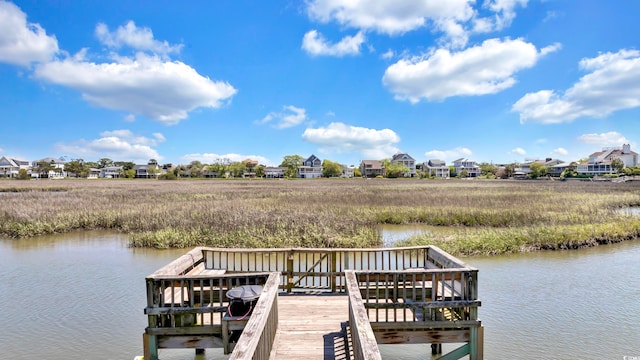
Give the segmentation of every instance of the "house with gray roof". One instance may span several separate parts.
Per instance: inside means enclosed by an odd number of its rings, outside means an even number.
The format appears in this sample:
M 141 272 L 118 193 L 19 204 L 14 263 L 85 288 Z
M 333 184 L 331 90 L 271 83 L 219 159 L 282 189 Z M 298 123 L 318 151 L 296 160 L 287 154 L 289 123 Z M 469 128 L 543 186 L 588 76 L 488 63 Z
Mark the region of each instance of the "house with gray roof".
M 410 170 L 402 173 L 404 177 L 416 177 L 416 163 L 415 159 L 410 156 L 409 154 L 405 153 L 397 153 L 391 158 L 390 163 L 402 164 Z
M 384 163 L 378 160 L 362 160 L 359 167 L 361 172 L 362 177 L 373 178 L 379 176 L 385 176 L 385 170 Z
M 428 176 L 439 178 L 443 178 L 445 179 L 450 177 L 450 170 L 445 161 L 437 159 L 431 159 L 421 165 L 424 172 L 430 175 Z

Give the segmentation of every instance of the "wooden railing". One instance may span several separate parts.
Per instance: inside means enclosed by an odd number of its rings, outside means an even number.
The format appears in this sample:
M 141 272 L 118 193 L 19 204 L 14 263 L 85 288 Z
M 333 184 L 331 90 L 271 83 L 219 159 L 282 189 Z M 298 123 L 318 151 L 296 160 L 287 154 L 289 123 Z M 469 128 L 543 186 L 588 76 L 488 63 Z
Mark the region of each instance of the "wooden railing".
M 430 264 L 423 268 L 414 268 L 403 270 L 357 270 L 345 271 L 350 301 L 361 301 L 378 344 L 411 343 L 431 343 L 434 350 L 442 343 L 465 343 L 460 347 L 445 356 L 449 359 L 457 359 L 469 354 L 471 360 L 482 359 L 482 326 L 478 316 L 478 307 L 482 304 L 478 299 L 477 270 L 468 266 L 437 248 L 431 248 L 429 254 Z M 368 329 L 354 329 L 352 324 L 352 336 L 354 347 L 361 346 L 355 339 L 368 338 Z M 353 334 L 355 330 L 364 332 L 364 334 Z M 353 349 L 356 354 L 364 350 Z M 356 290 L 361 297 L 353 296 Z
M 277 301 L 280 273 L 271 273 L 263 289 L 263 291 L 248 322 L 241 335 L 229 360 L 248 360 L 252 359 L 256 360 L 269 359 L 278 325 L 278 308 Z
M 373 331 L 371 327 L 359 288 L 357 280 L 353 271 L 347 271 L 345 275 L 347 286 L 347 290 L 349 297 L 349 322 L 351 334 L 353 356 L 355 360 L 377 360 L 381 358 L 377 342 Z
M 415 247 L 371 249 L 319 249 L 297 248 L 275 249 L 234 249 L 212 248 L 203 247 L 198 249 L 203 253 L 205 269 L 224 269 L 228 272 L 271 272 L 276 271 L 282 274 L 280 287 L 290 292 L 300 289 L 315 289 L 320 291 L 345 292 L 346 286 L 344 275 L 345 270 L 375 269 L 380 270 L 401 270 L 411 268 L 440 267 L 450 267 L 456 259 L 449 256 L 436 247 Z
M 227 274 L 222 270 L 208 270 L 204 268 L 204 260 L 201 249 L 196 248 L 150 275 L 146 278 L 147 296 L 147 306 L 144 311 L 148 318 L 148 323 L 144 337 L 145 359 L 157 360 L 159 348 L 193 348 L 200 349 L 229 346 L 222 343 L 222 319 L 226 312 L 229 304 L 226 294 L 232 288 L 244 285 L 265 285 L 271 274 L 272 282 L 278 283 L 279 273 L 260 272 L 237 274 Z

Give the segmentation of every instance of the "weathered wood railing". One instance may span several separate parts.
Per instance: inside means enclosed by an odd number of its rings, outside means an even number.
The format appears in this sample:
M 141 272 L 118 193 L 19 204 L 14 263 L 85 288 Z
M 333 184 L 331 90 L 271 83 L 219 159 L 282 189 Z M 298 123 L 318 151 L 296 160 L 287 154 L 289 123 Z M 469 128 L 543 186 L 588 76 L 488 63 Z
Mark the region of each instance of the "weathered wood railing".
M 450 258 L 437 247 L 417 247 L 368 249 L 319 249 L 297 248 L 275 249 L 247 249 L 197 248 L 203 253 L 205 269 L 224 269 L 228 272 L 269 272 L 276 271 L 282 274 L 280 287 L 290 292 L 299 289 L 315 289 L 320 291 L 345 292 L 346 288 L 344 277 L 344 271 L 350 269 L 400 270 L 410 268 L 441 267 L 449 267 L 456 258 Z
M 430 264 L 422 268 L 412 268 L 404 270 L 364 270 L 346 271 L 346 279 L 351 302 L 359 300 L 351 293 L 357 290 L 361 296 L 362 306 L 366 311 L 371 327 L 379 344 L 410 343 L 431 343 L 435 354 L 441 343 L 465 343 L 442 358 L 457 359 L 467 355 L 473 360 L 482 359 L 483 328 L 478 317 L 478 308 L 481 304 L 478 298 L 477 269 L 472 268 L 435 247 L 431 247 L 429 253 Z M 369 336 L 352 334 L 352 339 Z
M 263 292 L 254 309 L 252 314 L 241 335 L 229 360 L 256 360 L 269 359 L 278 325 L 278 309 L 277 300 L 280 277 L 280 273 L 271 273 L 263 289 Z
M 240 285 L 264 285 L 271 274 L 267 272 L 236 274 L 225 274 L 223 270 L 205 270 L 201 249 L 196 248 L 150 275 L 146 278 L 147 296 L 147 306 L 144 311 L 148 318 L 148 324 L 144 336 L 145 360 L 157 360 L 159 348 L 192 348 L 201 349 L 224 346 L 222 339 L 222 319 L 229 305 L 226 295 L 227 291 Z M 275 273 L 272 281 L 278 282 L 279 274 Z
M 355 360 L 376 360 L 381 359 L 381 357 L 375 335 L 371 327 L 359 288 L 357 280 L 353 271 L 347 271 L 345 275 L 347 286 L 347 290 L 349 297 L 349 323 L 351 334 L 353 356 Z

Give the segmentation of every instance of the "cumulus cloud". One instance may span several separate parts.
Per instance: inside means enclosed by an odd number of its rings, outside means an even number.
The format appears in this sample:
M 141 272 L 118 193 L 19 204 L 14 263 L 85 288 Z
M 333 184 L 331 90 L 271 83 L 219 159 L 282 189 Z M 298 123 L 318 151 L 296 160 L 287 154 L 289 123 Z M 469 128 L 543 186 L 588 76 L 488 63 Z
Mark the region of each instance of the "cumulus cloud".
M 28 66 L 34 62 L 42 62 L 50 60 L 58 51 L 58 46 L 57 39 L 53 36 L 47 35 L 45 30 L 38 24 L 32 23 L 28 23 L 26 14 L 18 7 L 12 3 L 0 0 L 0 62 L 24 66 Z
M 453 96 L 467 96 L 493 94 L 504 90 L 516 84 L 515 74 L 519 71 L 534 66 L 541 57 L 560 48 L 558 44 L 538 50 L 534 45 L 521 39 L 489 39 L 479 45 L 457 52 L 452 52 L 446 49 L 439 49 L 423 56 L 400 60 L 387 68 L 383 77 L 383 83 L 395 94 L 395 98 L 399 100 L 407 100 L 415 104 L 422 99 L 430 101 L 440 101 Z
M 94 105 L 114 110 L 123 110 L 171 125 L 187 118 L 189 112 L 197 108 L 220 108 L 238 91 L 227 82 L 215 81 L 201 75 L 193 68 L 179 61 L 166 61 L 156 56 L 139 53 L 135 58 L 120 57 L 113 63 L 97 63 L 84 60 L 83 54 L 70 58 L 39 64 L 35 69 L 35 76 L 52 83 L 69 87 L 81 92 L 84 99 Z
M 471 150 L 465 147 L 458 147 L 453 149 L 447 150 L 433 150 L 425 152 L 425 156 L 431 159 L 438 159 L 448 161 L 459 159 L 458 158 L 471 156 L 473 153 Z
M 150 137 L 141 136 L 133 134 L 130 130 L 114 130 L 102 132 L 99 138 L 91 140 L 82 139 L 71 143 L 58 143 L 54 145 L 55 149 L 59 152 L 75 158 L 81 158 L 88 160 L 106 157 L 116 161 L 133 161 L 137 163 L 145 163 L 152 158 L 160 161 L 162 158 L 154 147 L 165 141 L 165 137 L 159 133 L 155 133 Z
M 283 106 L 283 112 L 272 112 L 268 114 L 262 119 L 255 122 L 258 124 L 264 124 L 271 123 L 273 127 L 279 129 L 283 129 L 293 127 L 300 124 L 307 119 L 306 111 L 304 108 L 300 108 L 290 105 L 286 105 L 288 106 Z
M 551 155 L 554 156 L 565 156 L 569 154 L 568 150 L 565 149 L 561 147 L 560 147 L 553 150 L 552 149 Z
M 245 155 L 232 153 L 226 154 L 204 153 L 195 153 L 191 154 L 187 154 L 181 157 L 181 161 L 184 163 L 190 163 L 193 161 L 198 161 L 204 164 L 226 163 L 239 162 L 249 159 L 258 161 L 260 165 L 261 164 L 271 166 L 273 165 L 269 159 L 265 157 L 258 155 Z
M 380 130 L 361 127 L 352 126 L 339 122 L 334 122 L 325 127 L 309 128 L 304 131 L 302 137 L 305 141 L 320 146 L 319 151 L 326 154 L 333 153 L 339 153 L 356 152 L 368 159 L 383 159 L 391 156 L 400 150 L 394 145 L 399 142 L 400 138 L 393 130 L 385 129 Z
M 428 0 L 424 1 L 402 0 L 347 1 L 339 0 L 313 0 L 308 2 L 307 13 L 311 19 L 324 23 L 334 21 L 344 27 L 354 28 L 393 36 L 403 34 L 407 32 L 431 25 L 435 30 L 443 32 L 447 38 L 457 38 L 460 34 L 461 25 L 473 18 L 475 13 L 471 5 L 474 1 L 466 0 Z
M 569 122 L 582 117 L 603 118 L 618 110 L 640 107 L 640 51 L 623 49 L 615 53 L 605 53 L 593 58 L 582 59 L 579 64 L 580 68 L 588 73 L 579 79 L 572 87 L 560 94 L 552 90 L 543 90 L 525 95 L 512 106 L 512 111 L 520 113 L 520 123 L 532 122 L 547 124 Z
M 364 33 L 360 32 L 353 36 L 346 36 L 340 41 L 338 43 L 332 44 L 323 36 L 315 30 L 311 30 L 304 35 L 302 45 L 302 49 L 311 55 L 316 56 L 335 56 L 340 57 L 348 55 L 359 55 L 361 46 L 365 41 Z
M 152 30 L 145 27 L 137 27 L 133 21 L 129 21 L 124 25 L 118 27 L 115 31 L 111 32 L 106 24 L 100 23 L 96 26 L 95 33 L 96 37 L 105 45 L 111 48 L 119 48 L 126 46 L 136 50 L 152 52 L 156 54 L 163 54 L 176 53 L 181 50 L 182 45 L 171 45 L 166 41 L 159 41 L 154 38 Z
M 521 147 L 517 147 L 508 152 L 509 155 L 514 155 L 525 156 L 527 152 L 522 148 Z
M 623 144 L 628 144 L 632 142 L 621 134 L 615 131 L 610 132 L 602 133 L 594 133 L 579 135 L 578 139 L 580 142 L 593 145 L 604 146 L 602 147 L 611 146 L 620 146 Z
M 528 0 L 486 0 L 483 5 L 483 7 L 491 11 L 495 14 L 493 17 L 481 19 L 490 24 L 489 25 L 489 30 L 492 31 L 501 30 L 510 26 L 516 15 L 515 9 L 518 5 L 522 7 L 526 7 Z

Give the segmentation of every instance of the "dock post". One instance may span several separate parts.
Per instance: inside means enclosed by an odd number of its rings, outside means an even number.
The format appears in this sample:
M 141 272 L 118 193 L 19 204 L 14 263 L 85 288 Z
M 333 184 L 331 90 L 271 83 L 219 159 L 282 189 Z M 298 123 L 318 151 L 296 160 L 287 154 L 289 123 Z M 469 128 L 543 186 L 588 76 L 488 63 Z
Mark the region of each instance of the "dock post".
M 144 358 L 146 360 L 158 360 L 158 352 L 157 339 L 155 335 L 150 335 L 144 332 L 143 336 Z
M 195 350 L 195 354 L 198 355 L 204 355 L 205 353 L 205 349 L 197 348 Z
M 442 344 L 431 344 L 431 354 L 434 355 L 441 354 L 442 352 Z

